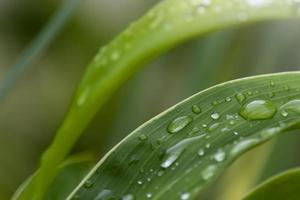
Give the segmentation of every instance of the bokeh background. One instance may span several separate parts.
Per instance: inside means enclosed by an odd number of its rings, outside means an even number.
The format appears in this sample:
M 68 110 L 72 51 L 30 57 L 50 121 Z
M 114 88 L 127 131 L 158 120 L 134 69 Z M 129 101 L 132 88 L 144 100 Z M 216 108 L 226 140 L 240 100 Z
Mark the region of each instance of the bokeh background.
M 183 99 L 203 89 L 218 83 L 241 77 L 266 73 L 295 70 L 300 70 L 300 22 L 295 20 L 263 23 L 228 29 L 199 38 L 183 44 L 154 60 L 125 84 L 107 103 L 90 125 L 76 146 L 74 152 L 90 151 L 98 158 L 121 139 L 142 123 Z M 41 154 L 50 143 L 56 130 L 62 121 L 76 87 L 82 76 L 86 66 L 101 46 L 106 44 L 134 20 L 138 18 L 158 1 L 152 0 L 145 1 L 137 0 L 83 0 L 78 6 L 70 21 L 66 25 L 51 44 L 18 79 L 16 83 L 0 101 L 0 200 L 9 199 L 20 183 L 36 169 Z M 300 138 L 294 133 L 289 133 L 247 154 L 228 170 L 225 176 L 207 191 L 207 199 L 217 198 L 226 200 L 238 198 L 254 184 L 288 168 L 299 165 Z M 38 33 L 62 3 L 58 0 L 0 0 L 0 84 L 22 51 Z

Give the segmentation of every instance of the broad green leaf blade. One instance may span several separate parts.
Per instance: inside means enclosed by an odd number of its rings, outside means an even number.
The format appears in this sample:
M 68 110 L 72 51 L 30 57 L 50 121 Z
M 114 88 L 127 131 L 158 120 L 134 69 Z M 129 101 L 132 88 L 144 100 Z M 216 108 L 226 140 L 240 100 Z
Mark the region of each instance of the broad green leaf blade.
M 90 153 L 85 152 L 73 155 L 68 158 L 59 168 L 59 172 L 53 183 L 51 185 L 46 195 L 45 194 L 45 199 L 54 200 L 65 199 L 74 188 L 81 180 L 91 168 L 95 163 L 95 157 Z M 16 200 L 21 196 L 30 199 L 34 188 L 32 180 L 36 177 L 36 173 L 25 180 L 21 186 L 17 190 L 13 196 L 11 200 Z
M 264 200 L 268 199 L 277 200 L 287 199 L 292 200 L 298 200 L 300 197 L 300 169 L 296 167 L 296 169 L 289 170 L 271 178 L 263 183 L 257 187 L 244 198 L 242 199 L 245 200 Z
M 110 196 L 119 199 L 123 197 L 133 197 L 137 199 L 194 199 L 198 193 L 204 190 L 208 184 L 218 177 L 227 166 L 247 150 L 268 140 L 277 134 L 300 127 L 300 72 L 290 72 L 251 77 L 228 82 L 211 88 L 197 94 L 178 104 L 149 121 L 134 131 L 109 152 L 96 166 L 68 198 L 87 199 L 99 199 Z
M 57 168 L 69 152 L 85 128 L 106 100 L 130 77 L 147 61 L 179 43 L 193 37 L 234 25 L 245 24 L 260 21 L 290 18 L 299 16 L 299 6 L 297 1 L 291 0 L 271 0 L 267 1 L 237 0 L 226 1 L 222 0 L 193 0 L 189 1 L 175 0 L 164 0 L 156 6 L 140 19 L 136 22 L 132 24 L 120 35 L 105 47 L 101 49 L 87 69 L 87 71 L 80 84 L 70 109 L 52 144 L 43 156 L 35 184 L 36 188 L 33 199 L 42 199 L 43 195 L 54 178 L 57 172 Z

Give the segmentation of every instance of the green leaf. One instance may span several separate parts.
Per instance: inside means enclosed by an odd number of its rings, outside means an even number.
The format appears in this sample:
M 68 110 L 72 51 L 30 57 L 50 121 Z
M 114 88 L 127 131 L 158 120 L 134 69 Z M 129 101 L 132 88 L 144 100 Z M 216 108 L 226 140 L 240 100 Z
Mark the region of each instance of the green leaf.
M 137 199 L 188 199 L 193 199 L 224 171 L 226 167 L 247 150 L 262 143 L 279 134 L 300 127 L 300 72 L 290 72 L 251 77 L 227 82 L 203 91 L 174 106 L 141 126 L 124 139 L 103 158 L 69 197 L 68 199 L 101 199 L 105 196 L 118 199 L 122 197 L 133 197 Z M 85 187 L 87 182 L 93 187 Z
M 89 66 L 85 75 L 76 93 L 70 109 L 52 144 L 42 157 L 41 165 L 35 183 L 36 189 L 32 199 L 41 199 L 57 173 L 57 168 L 67 155 L 81 134 L 98 110 L 113 93 L 147 61 L 176 45 L 188 39 L 227 27 L 242 24 L 246 24 L 260 21 L 290 18 L 299 16 L 299 7 L 298 3 L 292 0 L 280 0 L 260 1 L 242 0 L 230 1 L 218 0 L 208 1 L 194 0 L 190 1 L 174 0 L 164 0 L 156 6 L 140 19 L 136 22 L 132 24 L 121 34 L 109 44 L 105 47 L 101 49 Z
M 287 199 L 292 200 L 298 200 L 300 197 L 300 168 L 296 168 L 296 169 L 289 170 L 273 177 L 258 186 L 244 198 L 242 199 L 245 200 L 264 200 L 268 199 L 277 200 Z
M 85 152 L 70 156 L 59 168 L 59 172 L 57 176 L 54 180 L 44 198 L 48 200 L 61 199 L 65 199 L 68 195 L 86 174 L 90 170 L 94 163 L 95 157 L 90 153 Z M 32 180 L 36 177 L 36 173 L 25 180 L 21 186 L 17 190 L 11 200 L 15 200 L 21 197 L 30 199 L 34 188 L 33 182 Z

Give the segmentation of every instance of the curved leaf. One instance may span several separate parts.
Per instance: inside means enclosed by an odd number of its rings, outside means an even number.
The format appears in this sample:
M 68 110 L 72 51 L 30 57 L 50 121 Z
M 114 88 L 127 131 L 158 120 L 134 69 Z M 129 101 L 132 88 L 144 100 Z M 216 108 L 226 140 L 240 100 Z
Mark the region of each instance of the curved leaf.
M 268 199 L 277 200 L 287 199 L 292 200 L 298 200 L 300 197 L 300 169 L 296 167 L 296 169 L 289 170 L 273 177 L 263 183 L 257 187 L 244 198 L 242 199 L 245 200 L 264 200 Z
M 109 152 L 95 167 L 71 195 L 68 199 L 75 197 L 79 199 L 101 199 L 107 196 L 118 199 L 128 197 L 138 199 L 193 199 L 199 192 L 204 190 L 210 182 L 217 178 L 227 166 L 245 151 L 268 140 L 277 134 L 300 127 L 300 72 L 290 72 L 251 77 L 228 82 L 203 91 L 174 106 L 146 123 L 134 131 Z
M 289 18 L 299 16 L 299 6 L 297 1 L 289 0 L 268 0 L 262 1 L 242 0 L 233 0 L 229 1 L 219 0 L 193 0 L 189 1 L 175 0 L 164 0 L 151 10 L 139 20 L 133 24 L 107 46 L 102 48 L 90 65 L 77 91 L 73 102 L 64 122 L 58 131 L 55 139 L 50 147 L 43 156 L 40 169 L 36 181 L 36 188 L 33 199 L 41 199 L 47 188 L 57 173 L 57 167 L 63 160 L 75 143 L 82 132 L 98 110 L 116 89 L 138 70 L 142 64 L 179 43 L 193 37 L 234 25 L 251 23 L 259 21 Z

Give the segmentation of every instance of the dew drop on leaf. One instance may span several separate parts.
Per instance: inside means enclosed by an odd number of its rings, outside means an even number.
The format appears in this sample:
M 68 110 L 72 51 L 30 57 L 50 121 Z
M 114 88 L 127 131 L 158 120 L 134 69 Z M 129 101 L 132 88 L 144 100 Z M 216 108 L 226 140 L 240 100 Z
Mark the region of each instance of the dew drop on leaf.
M 141 141 L 144 141 L 148 139 L 148 138 L 145 134 L 141 134 L 139 137 L 140 142 Z
M 129 194 L 122 196 L 121 200 L 135 200 L 135 198 L 132 194 Z
M 113 198 L 112 191 L 107 189 L 103 189 L 103 190 L 99 192 L 99 193 L 95 198 L 95 199 L 100 200 L 104 200 L 111 199 Z
M 218 150 L 217 151 L 214 155 L 214 159 L 218 162 L 222 162 L 226 157 L 226 154 L 224 150 L 220 149 Z
M 235 156 L 240 153 L 244 151 L 248 148 L 252 146 L 253 145 L 257 144 L 259 141 L 259 140 L 255 138 L 251 138 L 249 139 L 245 139 L 238 142 L 233 146 L 230 152 L 231 155 L 234 156 Z
M 188 200 L 190 196 L 190 194 L 186 192 L 182 193 L 180 196 L 180 200 Z
M 88 188 L 86 189 L 93 187 L 93 182 L 91 180 L 87 180 L 84 184 L 84 188 Z
M 147 198 L 151 198 L 152 197 L 152 193 L 147 193 L 146 196 Z
M 272 102 L 265 100 L 254 100 L 242 106 L 240 111 L 240 115 L 244 118 L 248 120 L 257 120 L 268 119 L 272 118 L 275 114 L 277 110 L 275 106 Z
M 201 109 L 198 105 L 193 105 L 192 108 L 192 112 L 196 114 L 200 114 L 202 110 Z
M 235 96 L 236 100 L 240 103 L 241 103 L 246 99 L 245 95 L 241 93 L 237 93 Z
M 208 180 L 213 177 L 217 169 L 217 166 L 215 165 L 211 165 L 207 166 L 202 172 L 201 175 L 204 181 L 205 179 L 205 181 Z
M 165 158 L 161 165 L 162 168 L 167 168 L 171 166 L 180 156 L 185 149 L 192 143 L 196 141 L 201 139 L 205 135 L 202 135 L 198 136 L 185 139 L 177 143 L 171 147 L 166 150 L 166 153 Z
M 187 116 L 184 116 L 177 118 L 172 121 L 167 128 L 167 131 L 170 133 L 176 133 L 180 131 L 185 128 L 188 124 L 189 124 L 194 120 L 191 117 Z
M 215 112 L 211 114 L 211 118 L 215 120 L 219 119 L 220 118 L 220 114 L 216 112 Z
M 280 107 L 281 113 L 282 116 L 286 115 L 286 117 L 288 113 L 286 112 L 290 112 L 288 111 L 293 112 L 299 114 L 300 114 L 300 99 L 294 99 L 296 100 L 292 100 L 286 103 Z
M 197 154 L 200 156 L 204 156 L 205 154 L 204 148 L 203 150 L 202 148 L 198 150 Z

